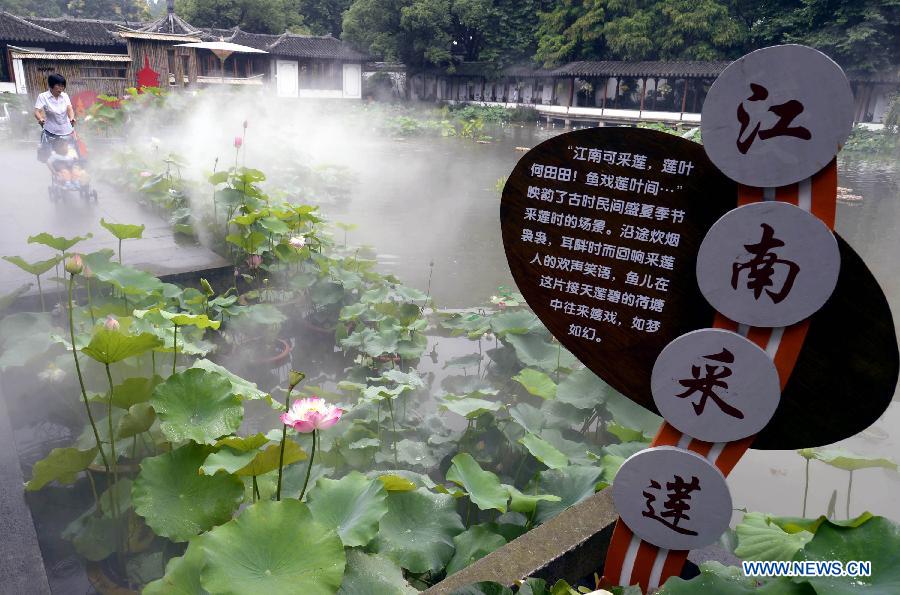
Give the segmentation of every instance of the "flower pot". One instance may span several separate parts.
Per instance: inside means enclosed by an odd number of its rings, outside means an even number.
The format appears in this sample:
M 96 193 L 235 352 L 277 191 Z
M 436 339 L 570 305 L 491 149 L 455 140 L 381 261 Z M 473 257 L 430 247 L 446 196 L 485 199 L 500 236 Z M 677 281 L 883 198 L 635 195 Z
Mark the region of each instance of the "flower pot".
M 124 580 L 112 569 L 107 559 L 99 562 L 88 562 L 86 565 L 86 574 L 91 584 L 100 595 L 139 595 L 139 591 L 133 589 L 126 585 Z
M 251 346 L 254 350 L 254 356 L 251 361 L 254 366 L 263 366 L 270 370 L 275 370 L 287 364 L 289 360 L 293 347 L 289 342 L 279 338 L 267 341 L 261 338 L 246 341 L 243 346 Z

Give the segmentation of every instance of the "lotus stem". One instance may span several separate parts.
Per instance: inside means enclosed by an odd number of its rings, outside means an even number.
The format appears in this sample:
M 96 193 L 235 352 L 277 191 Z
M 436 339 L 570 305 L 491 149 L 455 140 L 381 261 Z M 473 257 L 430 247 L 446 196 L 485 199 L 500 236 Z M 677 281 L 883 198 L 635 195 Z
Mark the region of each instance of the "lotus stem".
M 118 481 L 118 470 L 115 435 L 112 420 L 112 401 L 114 389 L 109 364 L 105 363 L 104 365 L 109 385 L 109 394 L 107 402 L 108 424 L 108 428 L 112 458 L 113 482 L 112 486 L 109 492 L 114 524 L 116 525 L 117 551 L 122 551 L 120 544 L 121 536 L 119 533 L 120 527 L 118 527 L 119 514 L 117 489 Z
M 87 291 L 87 295 L 89 311 L 92 320 L 92 324 L 95 324 L 96 322 L 93 310 L 92 297 L 91 284 L 91 280 L 88 278 L 86 278 Z
M 177 331 L 178 327 L 177 323 L 174 324 L 173 345 L 173 354 L 172 375 L 176 374 L 177 350 Z
M 396 429 L 393 411 L 392 403 L 392 399 L 388 396 L 387 402 L 391 421 L 392 429 L 392 439 L 394 454 L 395 464 L 399 469 L 398 454 L 397 450 L 396 433 Z
M 283 465 L 286 435 L 287 425 L 283 423 L 281 442 L 280 447 L 279 460 L 278 475 L 276 493 L 276 501 L 281 501 L 281 492 L 283 472 Z M 285 403 L 286 412 L 290 409 L 290 399 L 291 393 L 294 387 L 292 384 L 288 390 Z
M 121 266 L 122 262 L 122 240 L 120 237 L 118 240 L 118 249 L 119 263 Z
M 253 496 L 253 503 L 261 499 L 258 486 L 257 476 L 253 474 L 252 478 Z
M 317 430 L 313 428 L 312 437 L 312 447 L 310 457 L 309 464 L 305 478 L 303 487 L 299 496 L 298 500 L 302 501 L 307 489 L 316 450 L 317 434 Z
M 37 283 L 40 297 L 42 312 L 46 312 L 44 297 L 42 290 L 40 278 L 40 275 L 36 275 Z
M 83 400 L 89 421 L 95 438 L 95 442 L 100 453 L 107 475 L 110 471 L 110 467 L 105 453 L 102 447 L 102 443 L 91 411 L 87 397 L 79 361 L 77 355 L 77 349 L 75 339 L 72 300 L 72 296 L 74 280 L 74 275 L 70 276 L 68 297 L 69 301 L 69 322 L 70 338 L 72 346 L 72 351 Z
M 803 500 L 802 517 L 806 519 L 807 504 L 807 500 L 809 484 L 809 477 L 810 459 L 806 457 L 805 472 L 805 482 Z
M 846 511 L 846 517 L 849 521 L 850 517 L 850 502 L 852 486 L 853 474 L 853 470 L 849 470 L 849 479 L 847 492 Z

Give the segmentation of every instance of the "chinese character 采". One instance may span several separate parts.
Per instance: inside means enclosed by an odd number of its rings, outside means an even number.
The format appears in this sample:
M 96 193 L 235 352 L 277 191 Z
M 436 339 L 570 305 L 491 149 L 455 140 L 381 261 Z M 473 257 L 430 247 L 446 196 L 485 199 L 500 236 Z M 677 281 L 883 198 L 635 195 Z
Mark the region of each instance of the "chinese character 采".
M 789 126 L 793 121 L 804 109 L 803 104 L 793 98 L 787 102 L 769 107 L 768 111 L 773 113 L 780 118 L 771 128 L 760 130 L 761 122 L 757 121 L 755 126 L 747 136 L 743 136 L 751 121 L 751 116 L 745 108 L 743 101 L 739 106 L 737 112 L 737 118 L 741 126 L 736 143 L 738 149 L 742 154 L 746 154 L 757 137 L 761 140 L 765 140 L 779 136 L 789 136 L 805 140 L 811 140 L 811 132 L 803 126 Z M 750 102 L 765 101 L 769 96 L 768 90 L 764 86 L 751 82 L 750 87 L 753 94 L 745 100 Z
M 737 289 L 741 271 L 748 270 L 747 289 L 753 289 L 755 300 L 759 299 L 764 289 L 775 304 L 779 303 L 787 297 L 800 270 L 799 265 L 792 261 L 779 258 L 771 249 L 782 247 L 786 244 L 774 236 L 774 229 L 766 223 L 762 223 L 763 234 L 759 243 L 743 246 L 754 256 L 748 261 L 744 263 L 734 263 L 731 284 L 733 289 Z M 776 292 L 765 288 L 774 286 L 773 276 L 777 264 L 788 268 L 781 288 Z
M 702 491 L 697 476 L 692 476 L 691 481 L 687 483 L 680 475 L 673 475 L 673 481 L 665 483 L 667 500 L 663 504 L 664 510 L 658 515 L 652 504 L 657 500 L 656 494 L 645 490 L 641 494 L 645 497 L 647 510 L 642 511 L 642 516 L 656 520 L 674 531 L 686 535 L 695 536 L 699 533 L 678 525 L 683 520 L 690 520 L 691 517 L 686 514 L 690 509 L 691 492 Z M 663 488 L 660 483 L 652 479 L 646 490 L 654 490 L 659 491 Z
M 701 366 L 692 365 L 692 378 L 679 380 L 679 384 L 686 387 L 685 391 L 675 396 L 679 398 L 687 398 L 699 391 L 701 399 L 696 403 L 692 403 L 696 415 L 702 415 L 708 399 L 712 399 L 724 413 L 738 419 L 743 419 L 744 415 L 741 411 L 726 402 L 715 392 L 715 388 L 728 389 L 728 383 L 723 380 L 732 375 L 732 369 L 726 365 L 715 365 L 705 364 L 705 376 L 701 378 Z M 703 356 L 703 358 L 724 364 L 730 364 L 734 362 L 734 356 L 732 352 L 724 348 L 720 353 Z

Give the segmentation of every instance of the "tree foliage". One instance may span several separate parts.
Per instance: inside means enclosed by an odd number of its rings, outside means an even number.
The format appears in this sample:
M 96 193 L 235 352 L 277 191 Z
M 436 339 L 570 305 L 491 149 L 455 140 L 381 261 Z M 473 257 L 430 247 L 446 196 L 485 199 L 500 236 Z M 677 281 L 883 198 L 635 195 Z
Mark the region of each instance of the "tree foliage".
M 231 28 L 237 26 L 246 31 L 261 33 L 281 34 L 288 29 L 302 28 L 303 18 L 297 10 L 294 0 L 184 0 L 178 4 L 178 14 L 195 27 Z

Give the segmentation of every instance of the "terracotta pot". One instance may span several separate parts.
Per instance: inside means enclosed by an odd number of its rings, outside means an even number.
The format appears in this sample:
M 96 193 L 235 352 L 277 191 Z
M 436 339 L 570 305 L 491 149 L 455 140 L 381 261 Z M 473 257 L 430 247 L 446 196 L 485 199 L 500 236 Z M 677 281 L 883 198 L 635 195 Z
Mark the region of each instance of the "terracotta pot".
M 289 342 L 279 338 L 266 346 L 274 348 L 271 353 L 263 352 L 263 357 L 253 359 L 253 365 L 265 366 L 269 369 L 273 370 L 284 366 L 288 361 L 293 348 Z M 246 342 L 244 345 L 262 344 L 264 339 L 254 339 Z
M 96 591 L 102 595 L 140 595 L 139 591 L 134 590 L 127 586 L 121 584 L 121 579 L 113 573 L 105 561 L 98 562 L 88 562 L 86 565 L 86 571 L 89 581 Z

